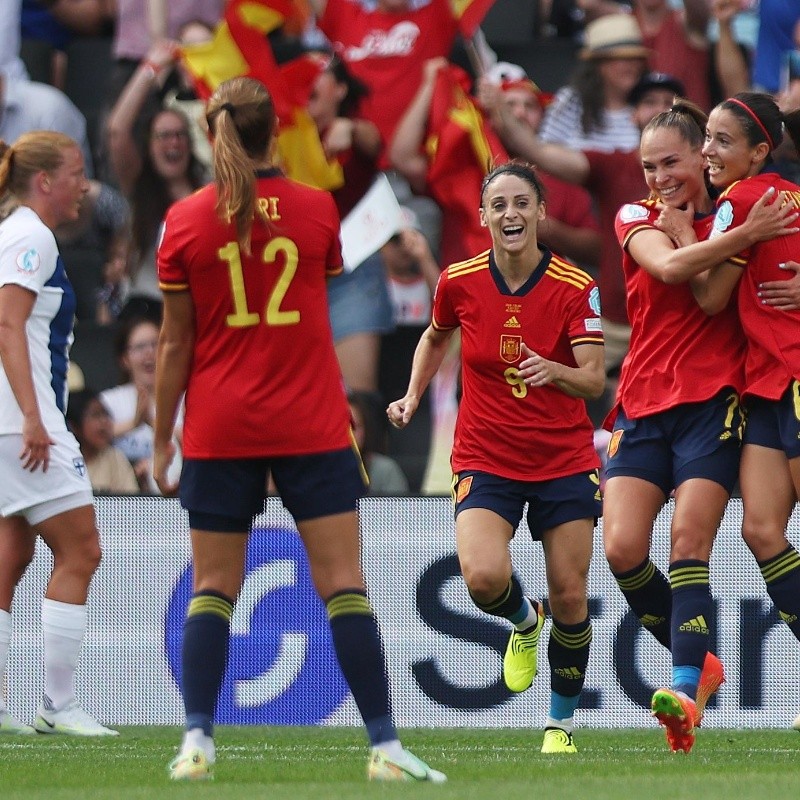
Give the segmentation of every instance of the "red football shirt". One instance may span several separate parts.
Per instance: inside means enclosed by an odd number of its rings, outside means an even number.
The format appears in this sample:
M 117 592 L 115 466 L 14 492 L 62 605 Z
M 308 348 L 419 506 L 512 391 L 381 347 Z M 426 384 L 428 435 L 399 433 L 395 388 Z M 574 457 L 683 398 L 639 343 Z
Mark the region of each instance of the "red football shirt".
M 326 277 L 342 270 L 338 216 L 331 194 L 298 184 L 271 170 L 258 178 L 257 195 L 270 223 L 256 219 L 252 235 L 252 255 L 239 251 L 234 224 L 222 224 L 215 213 L 216 191 L 210 185 L 170 207 L 158 251 L 159 282 L 164 292 L 189 290 L 195 311 L 195 344 L 185 403 L 183 454 L 192 458 L 240 458 L 315 453 L 346 447 L 350 444 L 348 407 L 332 340 L 326 295 Z
M 793 274 L 780 269 L 778 264 L 791 260 L 800 260 L 800 233 L 759 243 L 731 260 L 744 268 L 737 292 L 739 316 L 747 340 L 746 381 L 745 393 L 773 400 L 779 399 L 792 379 L 800 379 L 800 311 L 784 311 L 762 304 L 758 296 L 758 284 L 768 281 L 786 280 Z M 717 203 L 717 212 L 710 237 L 718 235 L 743 223 L 750 209 L 770 186 L 788 193 L 793 203 L 800 208 L 800 186 L 785 180 L 775 173 L 763 173 L 733 184 L 721 195 Z
M 537 388 L 528 387 L 517 376 L 522 342 L 545 358 L 576 367 L 572 347 L 583 344 L 602 344 L 599 293 L 590 276 L 575 266 L 545 250 L 543 258 L 526 284 L 514 293 L 510 293 L 495 264 L 491 249 L 473 259 L 451 265 L 441 274 L 434 299 L 433 327 L 442 330 L 461 327 L 463 393 L 457 420 L 451 462 L 454 473 L 471 468 L 515 480 L 540 481 L 576 474 L 600 466 L 593 444 L 593 429 L 583 399 L 569 396 L 553 385 Z
M 369 87 L 370 93 L 362 102 L 360 114 L 375 123 L 381 134 L 384 148 L 388 147 L 398 122 L 410 104 L 421 82 L 424 61 L 436 57 L 449 57 L 457 32 L 457 23 L 449 0 L 431 0 L 427 5 L 403 12 L 387 12 L 365 9 L 358 0 L 327 0 L 324 12 L 318 23 L 320 28 L 334 45 L 351 73 Z M 389 163 L 383 155 L 379 166 L 386 169 Z
M 627 305 L 632 327 L 630 346 L 623 363 L 616 402 L 630 419 L 645 417 L 684 403 L 698 402 L 709 399 L 726 386 L 742 390 L 745 343 L 733 301 L 722 313 L 710 317 L 698 307 L 688 284 L 668 285 L 653 277 L 636 262 L 627 250 L 630 242 L 640 231 L 653 229 L 659 214 L 653 201 L 625 204 L 618 212 L 615 224 L 616 233 L 623 252 L 622 263 L 627 289 Z M 705 239 L 713 221 L 713 215 L 695 219 L 694 227 L 699 240 Z

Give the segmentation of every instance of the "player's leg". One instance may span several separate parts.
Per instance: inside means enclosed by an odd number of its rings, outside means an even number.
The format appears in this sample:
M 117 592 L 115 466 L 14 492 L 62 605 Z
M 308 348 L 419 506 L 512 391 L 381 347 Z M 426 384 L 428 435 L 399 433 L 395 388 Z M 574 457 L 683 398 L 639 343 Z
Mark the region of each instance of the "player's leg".
M 379 626 L 368 597 L 362 572 L 359 520 L 356 508 L 365 488 L 360 465 L 353 451 L 349 449 L 311 456 L 276 460 L 273 466 L 273 476 L 284 503 L 294 518 L 308 556 L 311 574 L 316 590 L 326 606 L 338 662 L 364 722 L 371 747 L 367 776 L 372 780 L 390 781 L 409 780 L 440 782 L 446 780 L 445 775 L 433 769 L 402 747 L 395 726 L 385 656 Z
M 509 548 L 510 541 L 521 518 L 525 500 L 520 491 L 524 484 L 484 473 L 464 473 L 454 477 L 457 550 L 462 574 L 472 601 L 482 612 L 509 620 L 513 627 L 503 659 L 503 675 L 506 685 L 511 691 L 520 692 L 528 689 L 537 673 L 538 642 L 544 623 L 544 608 L 542 603 L 525 597 L 520 583 L 513 571 Z
M 35 548 L 35 533 L 24 518 L 17 516 L 0 517 L 0 685 L 5 685 L 5 677 L 12 630 L 11 605 L 15 589 L 33 557 Z M 33 728 L 18 721 L 9 713 L 0 693 L 0 733 L 17 734 L 34 734 Z

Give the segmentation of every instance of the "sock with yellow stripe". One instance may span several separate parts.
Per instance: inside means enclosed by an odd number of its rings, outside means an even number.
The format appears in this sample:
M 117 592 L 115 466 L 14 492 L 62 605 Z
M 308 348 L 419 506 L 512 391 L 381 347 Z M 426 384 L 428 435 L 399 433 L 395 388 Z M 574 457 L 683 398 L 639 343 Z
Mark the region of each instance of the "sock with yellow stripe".
M 621 573 L 612 573 L 628 604 L 643 626 L 647 630 L 667 649 L 671 647 L 670 624 L 672 609 L 672 594 L 669 582 L 666 577 L 649 558 L 635 568 Z
M 709 582 L 709 562 L 691 559 L 672 562 L 669 568 L 673 610 L 671 624 L 672 654 L 673 671 L 672 688 L 684 693 L 692 699 L 696 698 L 698 684 L 709 643 L 709 625 L 713 608 Z
M 759 568 L 766 584 L 767 591 L 781 618 L 788 626 L 796 638 L 800 641 L 800 555 L 792 546 L 788 546 L 784 551 L 772 558 L 758 563 Z
M 563 720 L 570 718 L 579 700 L 579 696 L 584 684 L 592 636 L 592 628 L 589 616 L 585 620 L 576 624 L 565 624 L 553 617 L 548 646 L 548 659 L 550 668 L 551 688 L 551 702 L 550 717 Z
M 182 655 L 182 691 L 186 715 L 186 730 L 201 728 L 206 736 L 212 736 L 213 720 L 217 701 L 227 663 L 230 621 L 233 613 L 233 600 L 213 591 L 201 591 L 194 595 L 190 601 L 185 622 Z
M 364 722 L 371 745 L 376 746 L 397 740 L 397 733 L 392 714 L 391 701 L 385 659 L 379 628 L 366 594 L 359 589 L 343 590 L 327 599 L 326 606 L 335 649 L 340 667 Z

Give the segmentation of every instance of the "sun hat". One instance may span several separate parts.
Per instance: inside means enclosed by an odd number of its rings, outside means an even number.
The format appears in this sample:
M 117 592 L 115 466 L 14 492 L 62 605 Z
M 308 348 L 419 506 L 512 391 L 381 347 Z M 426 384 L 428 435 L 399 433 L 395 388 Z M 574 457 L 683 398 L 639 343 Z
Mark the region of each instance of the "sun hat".
M 644 46 L 641 31 L 636 20 L 631 14 L 607 14 L 589 23 L 584 30 L 584 47 L 580 54 L 582 60 L 612 58 L 647 58 L 650 54 L 650 50 Z

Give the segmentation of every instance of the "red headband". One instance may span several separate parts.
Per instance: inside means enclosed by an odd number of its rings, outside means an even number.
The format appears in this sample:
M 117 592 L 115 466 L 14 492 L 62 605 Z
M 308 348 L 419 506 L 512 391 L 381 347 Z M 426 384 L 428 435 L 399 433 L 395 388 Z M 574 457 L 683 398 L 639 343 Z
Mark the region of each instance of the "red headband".
M 766 138 L 767 142 L 770 146 L 770 150 L 774 150 L 776 145 L 765 127 L 759 118 L 750 107 L 743 102 L 735 98 L 728 98 L 727 102 L 735 104 L 745 110 L 745 111 L 759 127 Z

